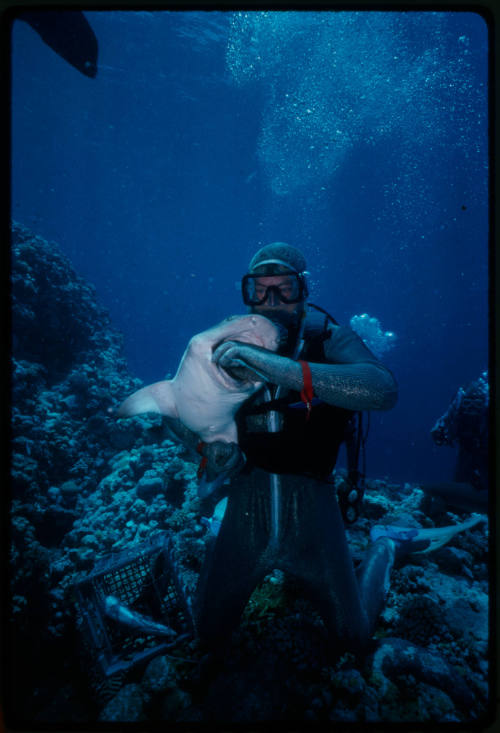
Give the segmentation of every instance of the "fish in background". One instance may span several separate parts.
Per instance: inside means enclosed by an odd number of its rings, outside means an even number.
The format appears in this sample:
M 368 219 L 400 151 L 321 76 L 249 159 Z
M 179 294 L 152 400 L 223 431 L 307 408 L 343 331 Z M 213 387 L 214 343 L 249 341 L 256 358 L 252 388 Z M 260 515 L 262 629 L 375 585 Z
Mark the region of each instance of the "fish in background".
M 162 624 L 155 621 L 151 618 L 133 610 L 114 596 L 108 594 L 103 601 L 103 609 L 106 615 L 121 624 L 140 632 L 146 633 L 158 636 L 163 636 L 171 638 L 177 635 L 174 630 Z

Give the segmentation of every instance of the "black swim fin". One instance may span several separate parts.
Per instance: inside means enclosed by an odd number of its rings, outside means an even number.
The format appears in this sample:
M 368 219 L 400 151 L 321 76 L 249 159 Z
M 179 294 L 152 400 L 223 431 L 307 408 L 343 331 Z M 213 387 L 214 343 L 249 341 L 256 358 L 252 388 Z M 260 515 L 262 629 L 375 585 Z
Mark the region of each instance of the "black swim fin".
M 94 31 L 81 11 L 66 10 L 62 11 L 51 10 L 22 12 L 17 15 L 17 19 L 25 21 L 35 30 L 46 44 L 60 56 L 86 76 L 92 78 L 97 75 L 98 42 Z

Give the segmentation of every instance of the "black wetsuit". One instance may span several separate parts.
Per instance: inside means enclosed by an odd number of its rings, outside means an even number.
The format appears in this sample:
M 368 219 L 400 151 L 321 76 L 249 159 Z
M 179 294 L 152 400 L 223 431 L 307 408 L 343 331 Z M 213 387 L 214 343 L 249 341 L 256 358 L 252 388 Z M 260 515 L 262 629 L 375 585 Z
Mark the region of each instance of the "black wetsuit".
M 301 404 L 300 393 L 290 392 L 282 403 L 270 405 L 283 415 L 279 432 L 268 433 L 264 388 L 244 404 L 237 415 L 238 441 L 247 459 L 246 469 L 233 479 L 229 488 L 227 509 L 217 538 L 210 550 L 201 575 L 195 605 L 196 626 L 201 639 L 214 644 L 223 639 L 237 626 L 241 614 L 253 590 L 272 570 L 279 569 L 294 576 L 323 619 L 332 643 L 339 651 L 359 648 L 367 641 L 383 602 L 394 557 L 388 542 L 378 541 L 371 546 L 363 563 L 355 574 L 341 515 L 332 484 L 326 480 L 334 468 L 347 423 L 353 414 L 350 410 L 325 404 L 314 405 L 308 420 L 306 410 L 292 405 Z M 304 335 L 305 346 L 299 358 L 316 364 L 374 364 L 385 369 L 350 328 L 327 329 L 324 317 L 308 312 Z M 273 474 L 279 475 L 279 481 L 274 481 Z

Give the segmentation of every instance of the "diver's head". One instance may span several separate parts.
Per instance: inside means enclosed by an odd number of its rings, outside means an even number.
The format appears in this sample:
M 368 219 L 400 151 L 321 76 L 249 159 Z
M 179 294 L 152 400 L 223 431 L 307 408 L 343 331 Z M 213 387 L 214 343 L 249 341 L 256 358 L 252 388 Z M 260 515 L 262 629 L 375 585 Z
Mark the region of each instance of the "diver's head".
M 288 244 L 281 242 L 276 242 L 265 246 L 256 253 L 250 261 L 248 273 L 242 278 L 242 292 L 244 303 L 250 307 L 250 311 L 265 316 L 279 325 L 284 326 L 288 332 L 294 331 L 298 328 L 308 292 L 305 276 L 306 272 L 306 262 L 304 257 L 298 249 Z

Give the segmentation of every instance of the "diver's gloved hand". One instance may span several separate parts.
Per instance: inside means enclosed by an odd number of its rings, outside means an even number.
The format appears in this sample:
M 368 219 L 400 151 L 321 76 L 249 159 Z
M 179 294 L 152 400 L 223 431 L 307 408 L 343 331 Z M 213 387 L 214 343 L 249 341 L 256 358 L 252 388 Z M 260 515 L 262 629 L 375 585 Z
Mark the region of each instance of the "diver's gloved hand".
M 257 379 L 278 384 L 277 377 L 281 375 L 286 368 L 301 371 L 297 363 L 290 359 L 276 354 L 269 350 L 257 346 L 236 341 L 225 341 L 217 347 L 213 353 L 212 361 L 232 374 L 243 368 L 247 374 L 253 373 Z
M 227 443 L 220 441 L 215 441 L 211 443 L 200 443 L 197 450 L 202 456 L 202 462 L 200 466 L 198 475 L 200 479 L 198 486 L 198 496 L 202 500 L 201 511 L 208 516 L 212 514 L 217 503 L 229 494 L 226 482 L 240 471 L 245 464 L 245 457 L 237 443 Z
M 206 481 L 210 483 L 215 481 L 222 476 L 226 479 L 236 474 L 242 469 L 245 464 L 245 458 L 243 453 L 237 443 L 229 443 L 221 441 L 215 441 L 210 443 L 200 443 L 198 451 L 206 460 L 204 466 L 204 470 Z

